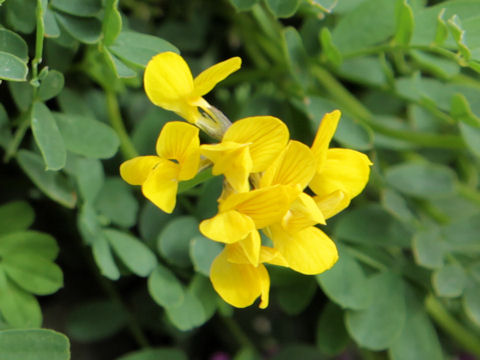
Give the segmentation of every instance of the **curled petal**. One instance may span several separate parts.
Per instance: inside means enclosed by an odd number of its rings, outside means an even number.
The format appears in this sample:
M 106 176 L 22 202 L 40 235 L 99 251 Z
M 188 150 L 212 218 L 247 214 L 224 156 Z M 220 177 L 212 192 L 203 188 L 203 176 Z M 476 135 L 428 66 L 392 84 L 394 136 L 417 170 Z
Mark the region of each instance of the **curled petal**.
M 261 263 L 258 267 L 248 264 L 238 264 L 229 262 L 227 256 L 227 251 L 224 250 L 216 257 L 212 264 L 210 271 L 210 277 L 214 288 L 221 297 L 228 303 L 236 307 L 246 307 L 252 304 L 256 298 L 261 297 L 260 307 L 264 308 L 268 306 L 268 301 L 270 282 L 269 276 L 265 267 Z
M 145 197 L 151 201 L 163 211 L 169 213 L 173 212 L 176 202 L 176 197 L 178 186 L 178 177 L 179 169 L 178 165 L 168 160 L 160 159 L 159 163 L 156 166 L 150 173 L 142 186 L 142 191 Z
M 243 193 L 239 193 L 233 194 L 221 202 L 219 207 L 221 212 L 234 209 L 240 213 L 245 215 L 252 219 L 258 229 L 265 227 L 279 221 L 286 213 L 290 205 L 299 194 L 298 188 L 287 186 L 276 185 Z
M 212 170 L 212 174 L 215 175 L 224 174 L 227 181 L 237 192 L 247 192 L 249 189 L 248 177 L 252 169 L 252 161 L 249 150 L 247 145 L 227 141 L 218 144 L 201 146 L 201 154 L 211 160 L 214 164 Z
M 292 234 L 306 228 L 320 223 L 325 225 L 325 219 L 323 213 L 322 213 L 312 197 L 302 192 L 297 199 L 292 204 L 288 212 L 283 218 L 281 223 L 283 228 L 288 232 Z
M 338 258 L 338 254 L 337 249 L 334 243 L 327 235 L 317 228 L 313 226 L 300 231 L 292 235 L 284 231 L 280 226 L 276 225 L 269 228 L 270 229 L 274 246 L 280 253 L 292 269 L 298 272 L 309 275 L 319 274 L 329 269 L 334 265 Z
M 249 144 L 250 153 L 253 163 L 252 172 L 257 172 L 264 171 L 270 164 L 280 153 L 286 145 L 288 141 L 289 135 L 288 129 L 284 123 L 279 119 L 271 116 L 257 116 L 255 117 L 250 117 L 239 120 L 232 124 L 225 134 L 222 141 L 230 141 L 243 144 Z
M 287 146 L 282 152 L 266 170 L 263 175 L 260 182 L 260 187 L 278 184 L 285 185 L 299 185 L 303 189 L 306 187 L 313 177 L 315 173 L 315 168 L 316 162 L 312 152 L 307 146 L 297 141 L 290 141 Z
M 335 110 L 329 113 L 326 113 L 322 119 L 312 146 L 311 149 L 317 161 L 317 169 L 321 169 L 325 161 L 327 155 L 326 154 L 330 142 L 336 130 L 341 114 L 340 110 Z
M 309 185 L 316 195 L 325 196 L 335 191 L 340 190 L 346 194 L 351 199 L 360 193 L 367 184 L 370 172 L 370 168 L 371 162 L 366 155 L 357 151 L 349 149 L 344 149 L 334 148 L 327 151 L 327 157 L 324 165 L 320 171 L 316 174 Z
M 164 125 L 156 144 L 156 150 L 158 155 L 162 158 L 178 162 L 180 170 L 178 176 L 178 180 L 188 180 L 194 178 L 198 171 L 200 160 L 200 152 L 199 129 L 194 126 L 187 123 L 174 121 Z
M 215 241 L 226 243 L 233 243 L 243 239 L 251 232 L 255 230 L 255 224 L 251 218 L 234 210 L 222 212 L 212 218 L 202 221 L 199 227 L 201 233 L 205 236 Z
M 132 185 L 142 185 L 145 181 L 150 173 L 153 169 L 159 162 L 160 158 L 156 156 L 140 156 L 126 161 L 121 164 L 120 169 L 120 174 L 123 180 Z
M 150 100 L 156 105 L 175 112 L 180 112 L 182 107 L 188 97 L 192 94 L 194 87 L 193 78 L 190 70 L 184 59 L 178 54 L 171 52 L 163 52 L 153 57 L 149 62 L 146 67 L 144 75 L 144 85 L 146 93 Z
M 231 74 L 239 69 L 241 65 L 241 58 L 237 57 L 233 57 L 222 62 L 216 64 L 205 70 L 197 76 L 194 80 L 195 94 L 198 96 L 203 96 L 214 88 L 216 84 L 223 80 Z
M 258 266 L 260 261 L 261 241 L 259 231 L 255 230 L 250 232 L 247 237 L 226 247 L 225 249 L 228 254 L 228 261 L 233 263 L 242 264 L 250 264 L 254 266 Z
M 350 203 L 350 198 L 344 193 L 340 190 L 336 190 L 338 191 L 333 192 L 328 195 L 324 196 L 315 196 L 314 199 L 319 209 L 325 217 L 325 219 L 329 219 L 346 208 L 347 208 Z

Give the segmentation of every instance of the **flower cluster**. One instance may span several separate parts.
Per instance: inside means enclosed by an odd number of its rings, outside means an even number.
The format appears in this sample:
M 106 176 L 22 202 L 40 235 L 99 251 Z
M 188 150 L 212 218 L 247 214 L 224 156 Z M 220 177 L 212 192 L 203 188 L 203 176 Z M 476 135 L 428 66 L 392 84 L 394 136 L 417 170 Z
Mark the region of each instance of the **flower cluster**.
M 283 266 L 304 274 L 318 274 L 332 267 L 337 260 L 338 254 L 334 242 L 315 225 L 326 224 L 326 220 L 347 207 L 352 199 L 362 191 L 368 180 L 371 163 L 366 155 L 353 150 L 328 147 L 340 118 L 340 111 L 336 110 L 324 116 L 311 147 L 289 138 L 289 130 L 280 119 L 270 116 L 258 116 L 241 119 L 231 124 L 227 118 L 202 97 L 228 75 L 239 69 L 241 62 L 240 58 L 232 58 L 211 67 L 193 79 L 189 68 L 181 56 L 170 52 L 157 54 L 147 65 L 144 78 L 146 93 L 153 103 L 176 113 L 191 123 L 168 122 L 161 131 L 156 146 L 157 156 L 142 156 L 124 162 L 120 167 L 121 178 L 133 185 L 141 185 L 143 194 L 162 210 L 169 213 L 174 211 L 178 182 L 194 178 L 200 169 L 212 165 L 212 175 L 224 175 L 224 189 L 218 201 L 218 214 L 200 223 L 200 232 L 208 238 L 226 245 L 211 265 L 210 276 L 214 288 L 225 301 L 236 307 L 247 307 L 260 297 L 260 308 L 268 306 L 270 280 L 265 264 Z M 220 142 L 213 144 L 200 144 L 198 127 Z

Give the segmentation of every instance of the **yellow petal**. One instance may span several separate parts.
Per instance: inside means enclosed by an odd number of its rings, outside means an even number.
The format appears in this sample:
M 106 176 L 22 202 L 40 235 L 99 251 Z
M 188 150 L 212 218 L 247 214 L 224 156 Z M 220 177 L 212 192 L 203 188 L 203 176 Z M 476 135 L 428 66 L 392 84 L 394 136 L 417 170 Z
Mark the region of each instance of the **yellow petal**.
M 290 141 L 287 146 L 282 152 L 268 168 L 263 175 L 260 183 L 260 187 L 279 184 L 284 185 L 299 185 L 303 190 L 308 184 L 314 175 L 316 162 L 312 152 L 307 146 L 297 141 Z
M 329 219 L 346 208 L 347 208 L 350 203 L 350 198 L 345 195 L 342 191 L 338 190 L 328 195 L 324 196 L 315 196 L 314 199 L 319 209 L 324 215 L 325 219 Z
M 325 220 L 324 216 L 318 207 L 313 198 L 303 192 L 292 204 L 288 212 L 283 218 L 281 223 L 283 228 L 288 232 L 292 234 L 306 228 L 320 223 L 325 225 Z
M 285 186 L 277 185 L 270 187 L 255 190 L 245 193 L 239 193 L 233 194 L 220 203 L 219 208 L 221 212 L 234 209 L 240 213 L 249 217 L 255 222 L 255 226 L 259 229 L 279 221 L 286 213 L 290 205 L 299 194 L 298 189 L 290 186 Z
M 234 210 L 222 212 L 212 218 L 202 221 L 199 227 L 201 233 L 205 236 L 215 241 L 226 243 L 233 243 L 245 238 L 251 231 L 255 230 L 255 225 L 252 219 Z
M 210 91 L 214 88 L 216 84 L 223 80 L 231 74 L 239 69 L 241 65 L 241 58 L 237 57 L 233 57 L 222 62 L 216 64 L 205 70 L 196 77 L 194 81 L 195 93 L 198 97 L 204 95 Z
M 357 151 L 349 149 L 341 149 L 335 148 L 327 150 L 327 157 L 325 163 L 320 172 L 317 172 L 309 185 L 316 195 L 325 196 L 335 191 L 340 190 L 346 194 L 351 199 L 360 193 L 367 184 L 370 172 L 370 165 L 372 164 L 366 155 Z
M 163 211 L 169 213 L 173 212 L 176 202 L 176 197 L 178 186 L 178 177 L 179 169 L 178 165 L 170 161 L 161 158 L 160 161 L 154 169 L 152 170 L 142 186 L 142 191 L 145 197 L 151 201 Z
M 263 263 L 268 263 L 274 265 L 286 267 L 288 267 L 288 264 L 282 255 L 280 254 L 278 250 L 270 247 L 263 246 L 261 247 L 260 258 L 260 262 Z
M 257 116 L 242 119 L 235 122 L 230 127 L 225 133 L 222 141 L 231 141 L 244 144 L 249 144 L 250 153 L 253 163 L 252 172 L 257 172 L 264 171 L 270 164 L 280 153 L 286 145 L 289 137 L 288 127 L 279 119 L 271 116 Z
M 210 271 L 210 277 L 214 288 L 221 297 L 228 303 L 236 307 L 246 307 L 250 305 L 261 295 L 261 300 L 260 307 L 265 308 L 268 304 L 268 300 L 270 281 L 268 273 L 265 267 L 261 263 L 258 267 L 248 264 L 237 264 L 229 262 L 227 258 L 227 252 L 224 250 L 216 257 L 212 264 Z
M 224 174 L 227 181 L 237 192 L 247 192 L 249 189 L 248 177 L 252 169 L 252 161 L 248 146 L 244 144 L 240 144 L 233 142 L 228 141 L 213 145 L 201 145 L 201 154 L 210 159 L 214 164 L 212 170 L 212 174 L 215 175 Z
M 120 169 L 120 174 L 123 180 L 132 185 L 142 185 L 145 181 L 148 176 L 155 166 L 160 161 L 159 157 L 155 156 L 140 156 L 126 161 L 121 164 Z
M 164 125 L 156 144 L 156 150 L 158 155 L 162 158 L 178 162 L 180 170 L 178 177 L 179 180 L 188 180 L 194 178 L 198 171 L 200 160 L 200 152 L 199 129 L 194 126 L 187 123 L 174 121 Z
M 320 124 L 315 138 L 311 150 L 312 150 L 317 161 L 317 169 L 320 169 L 323 165 L 326 158 L 326 152 L 329 146 L 329 144 L 336 130 L 341 114 L 340 110 L 335 110 L 330 113 L 326 113 L 323 117 Z
M 146 93 L 150 100 L 156 105 L 172 111 L 181 112 L 182 105 L 186 103 L 187 97 L 191 96 L 194 88 L 192 74 L 187 64 L 181 56 L 172 52 L 163 52 L 153 57 L 149 62 L 146 67 L 144 75 L 144 85 Z
M 225 249 L 228 254 L 228 261 L 233 263 L 242 264 L 250 264 L 254 266 L 258 266 L 260 258 L 261 242 L 260 234 L 255 230 L 250 232 L 247 237 L 237 242 L 228 245 Z
M 322 273 L 332 267 L 338 259 L 338 254 L 337 249 L 333 241 L 319 229 L 313 226 L 300 231 L 293 235 L 287 233 L 279 226 L 271 226 L 272 239 L 274 243 L 274 247 L 278 250 L 292 269 L 301 273 L 310 275 Z

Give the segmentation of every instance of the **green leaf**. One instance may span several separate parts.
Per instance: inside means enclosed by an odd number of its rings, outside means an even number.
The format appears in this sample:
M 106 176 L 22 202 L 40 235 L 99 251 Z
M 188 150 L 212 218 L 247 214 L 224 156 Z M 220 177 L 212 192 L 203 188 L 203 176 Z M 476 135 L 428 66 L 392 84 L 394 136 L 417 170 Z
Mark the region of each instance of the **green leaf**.
M 45 259 L 52 261 L 57 257 L 59 250 L 58 246 L 54 238 L 47 234 L 35 231 L 22 231 L 0 236 L 0 257 L 7 257 L 11 254 L 24 253 L 30 253 L 34 255 L 43 257 Z
M 120 277 L 120 272 L 116 264 L 110 247 L 107 240 L 101 235 L 99 235 L 93 240 L 92 249 L 94 258 L 96 263 L 100 269 L 102 275 L 112 280 L 118 280 Z
M 267 0 L 267 6 L 273 13 L 276 17 L 285 18 L 293 16 L 297 10 L 300 4 L 300 0 Z
M 342 353 L 346 347 L 349 341 L 349 337 L 344 324 L 344 313 L 341 308 L 330 301 L 323 309 L 318 322 L 316 334 L 316 345 L 323 353 L 329 356 L 336 356 Z
M 222 251 L 223 247 L 220 243 L 208 239 L 201 235 L 192 238 L 190 245 L 190 257 L 196 271 L 206 276 L 209 276 L 211 264 L 218 254 Z
M 12 81 L 26 81 L 28 70 L 26 63 L 16 56 L 6 52 L 0 50 L 0 62 L 2 65 L 0 68 L 0 79 Z
M 42 315 L 40 307 L 36 298 L 32 295 L 19 288 L 19 287 L 8 279 L 4 271 L 3 267 L 0 266 L 0 311 L 4 319 L 12 326 L 18 328 L 33 328 L 40 327 L 42 322 Z M 0 354 L 1 352 L 3 348 L 0 348 Z
M 105 12 L 103 20 L 102 28 L 103 36 L 103 43 L 107 46 L 112 45 L 117 37 L 120 33 L 122 28 L 122 22 L 121 15 L 118 9 L 118 0 L 107 0 L 105 6 Z
M 26 112 L 30 107 L 33 102 L 33 87 L 27 82 L 8 82 L 10 92 L 16 105 L 21 112 Z
M 35 216 L 34 210 L 32 208 L 27 202 L 21 201 L 14 201 L 7 203 L 0 206 L 0 235 L 26 229 L 31 226 L 34 220 Z M 1 246 L 1 240 L 0 242 L 0 248 Z
M 258 3 L 258 0 L 230 0 L 230 2 L 238 12 L 242 11 L 246 11 L 252 9 L 253 6 Z
M 65 166 L 66 160 L 66 152 L 64 140 L 61 135 L 59 129 L 55 120 L 47 106 L 41 102 L 36 102 L 33 107 L 31 122 L 32 131 L 37 144 L 41 152 L 46 165 L 46 170 L 60 170 Z
M 54 38 L 58 38 L 61 34 L 59 26 L 55 18 L 55 12 L 49 7 L 47 7 L 44 12 L 44 19 L 45 33 L 45 37 Z
M 70 360 L 70 344 L 68 338 L 62 334 L 49 329 L 37 329 L 23 330 L 8 330 L 0 331 L 0 358 L 4 360 Z
M 124 232 L 112 229 L 105 229 L 103 232 L 114 251 L 126 266 L 135 274 L 142 277 L 147 277 L 154 269 L 157 265 L 157 259 L 151 250 L 140 240 Z
M 19 253 L 15 254 L 11 253 L 2 260 L 2 265 L 8 276 L 22 288 L 29 292 L 39 295 L 46 295 L 54 293 L 63 286 L 63 274 L 60 268 L 54 263 L 39 255 L 28 252 L 26 253 Z
M 455 190 L 456 180 L 456 174 L 449 168 L 445 166 L 426 162 L 406 162 L 401 164 L 389 167 L 385 173 L 385 177 L 387 182 L 396 189 L 401 192 L 408 195 L 423 198 L 436 198 L 452 194 Z
M 357 208 L 344 214 L 335 225 L 334 231 L 336 238 L 340 238 L 355 243 L 379 246 L 390 246 L 392 245 L 404 247 L 410 247 L 410 230 L 384 210 L 380 205 L 371 203 Z
M 367 56 L 362 56 L 344 60 L 339 69 L 339 73 L 345 78 L 358 83 L 372 86 L 383 87 L 387 85 L 387 77 L 385 73 L 382 69 L 382 64 L 379 58 Z M 339 124 L 343 122 L 345 115 L 342 115 L 342 119 Z
M 359 345 L 368 349 L 377 351 L 386 349 L 393 344 L 400 335 L 404 326 L 406 315 L 406 311 L 404 295 L 404 285 L 402 279 L 397 275 L 391 272 L 384 272 L 373 276 L 370 280 L 370 288 L 372 299 L 370 306 L 366 309 L 357 311 L 349 310 L 346 315 L 346 326 L 350 334 Z
M 148 201 L 144 202 L 144 206 L 140 212 L 138 223 L 140 233 L 142 238 L 149 244 L 155 244 L 158 236 L 160 232 L 163 228 L 171 219 L 172 215 L 175 215 L 175 210 L 173 214 L 168 214 L 162 211 L 152 203 Z
M 42 101 L 46 101 L 56 96 L 60 93 L 63 88 L 64 84 L 64 77 L 62 73 L 58 71 L 54 70 L 49 70 L 47 75 L 41 82 L 40 86 L 38 90 L 38 98 Z
M 443 359 L 442 348 L 434 327 L 428 315 L 425 310 L 421 300 L 413 292 L 409 287 L 406 298 L 406 315 L 405 324 L 402 331 L 399 336 L 390 347 L 389 353 L 392 360 L 402 360 L 404 359 L 413 360 L 438 359 L 439 360 Z
M 344 247 L 339 247 L 339 259 L 335 265 L 329 270 L 316 276 L 318 282 L 322 289 L 331 300 L 344 308 L 348 308 L 358 310 L 368 308 L 372 300 L 372 290 L 370 287 L 370 283 L 366 277 L 362 268 L 358 263 L 348 252 Z
M 471 255 L 473 251 L 479 251 L 478 235 L 480 232 L 480 217 L 478 210 L 470 216 L 460 218 L 450 223 L 442 228 L 442 233 L 446 242 L 446 249 L 457 252 L 462 252 Z
M 359 150 L 368 150 L 372 148 L 373 144 L 373 132 L 370 128 L 363 124 L 356 121 L 348 115 L 342 115 L 342 118 L 339 123 L 336 131 L 334 137 L 335 140 L 345 147 L 351 148 Z
M 94 18 L 81 18 L 57 12 L 56 11 L 55 15 L 58 22 L 70 36 L 79 41 L 88 44 L 95 44 L 100 40 L 102 32 L 102 24 L 98 19 Z
M 32 33 L 35 28 L 36 24 L 36 20 L 35 15 L 36 11 L 36 2 L 29 0 L 16 0 L 14 1 L 8 1 L 3 5 L 2 12 L 5 12 L 6 18 L 8 23 L 13 30 L 28 34 Z
M 459 125 L 460 131 L 464 141 L 472 153 L 478 157 L 480 157 L 480 128 L 478 127 L 471 126 L 461 121 L 458 125 Z
M 445 249 L 444 251 L 444 244 L 439 231 L 435 229 L 421 231 L 416 234 L 415 235 L 412 242 L 412 248 L 415 260 L 421 266 L 431 269 L 437 269 L 443 267 Z
M 98 211 L 109 219 L 115 224 L 127 228 L 132 226 L 136 223 L 138 208 L 138 203 L 135 197 L 133 196 L 131 187 L 121 179 L 117 177 L 112 177 L 106 179 L 103 187 L 99 194 L 96 203 L 96 207 Z
M 463 307 L 467 315 L 475 324 L 480 325 L 480 301 L 479 303 L 480 295 L 480 284 L 472 282 L 466 289 L 463 298 Z
M 448 36 L 448 27 L 444 19 L 443 20 L 443 16 L 445 12 L 445 8 L 442 8 L 438 14 L 436 21 L 436 27 L 435 31 L 434 44 L 440 46 L 445 42 Z
M 395 18 L 395 1 L 389 0 L 368 0 L 363 2 L 353 10 L 345 14 L 339 21 L 332 33 L 332 40 L 342 54 L 352 53 L 372 46 L 386 40 L 395 33 L 395 21 L 391 20 Z
M 175 307 L 166 308 L 166 313 L 169 319 L 173 324 L 174 326 L 183 331 L 190 330 L 203 324 L 206 320 L 206 316 L 204 308 L 201 302 L 191 289 L 190 289 L 185 292 L 183 300 L 180 304 Z
M 317 349 L 311 345 L 297 344 L 289 344 L 281 347 L 280 351 L 279 351 L 270 359 L 275 360 L 289 360 L 293 359 L 312 360 L 318 360 L 322 358 Z
M 117 151 L 120 143 L 118 137 L 111 127 L 103 123 L 84 116 L 71 114 L 56 113 L 55 118 L 68 150 L 74 153 L 88 157 L 105 159 L 113 156 Z
M 340 52 L 333 42 L 331 33 L 327 27 L 323 27 L 320 33 L 320 42 L 322 46 L 323 54 L 330 63 L 336 67 L 340 66 L 343 60 Z
M 437 77 L 445 79 L 449 79 L 457 75 L 460 71 L 460 66 L 455 62 L 450 59 L 430 54 L 430 53 L 418 50 L 411 50 L 410 54 L 412 58 L 428 71 Z
M 447 25 L 458 47 L 460 54 L 467 60 L 469 60 L 471 56 L 471 53 L 464 41 L 465 34 L 465 30 L 463 30 L 458 16 L 454 15 L 447 21 Z
M 62 174 L 57 172 L 47 171 L 45 169 L 44 162 L 40 156 L 32 152 L 22 149 L 17 154 L 17 160 L 21 168 L 25 172 L 35 185 L 49 197 L 66 207 L 73 208 L 76 203 L 76 195 L 71 186 Z
M 73 339 L 79 342 L 90 342 L 102 340 L 113 336 L 125 327 L 128 322 L 128 316 L 125 311 L 119 303 L 108 300 L 96 300 L 85 302 L 76 306 L 69 314 L 67 320 L 67 333 Z
M 212 284 L 209 278 L 200 274 L 195 274 L 189 285 L 189 287 L 187 291 L 191 291 L 199 300 L 202 304 L 204 317 L 202 321 L 202 324 L 206 322 L 214 315 L 217 308 L 219 297 L 213 288 Z
M 472 126 L 476 127 L 480 127 L 480 118 L 473 113 L 471 109 L 470 105 L 466 97 L 462 93 L 457 93 L 452 96 L 451 101 L 450 115 L 455 119 L 462 123 Z
M 79 157 L 69 154 L 67 160 L 66 171 L 75 179 L 79 192 L 79 193 L 84 201 L 94 202 L 104 185 L 105 177 L 102 163 L 98 160 Z
M 124 31 L 119 34 L 114 43 L 108 49 L 119 58 L 127 62 L 140 67 L 145 67 L 148 62 L 155 55 L 161 52 L 170 51 L 177 53 L 180 51 L 174 46 L 165 40 L 151 35 L 128 31 Z
M 188 360 L 187 356 L 182 350 L 173 348 L 168 348 L 153 348 L 141 350 L 129 353 L 118 358 L 115 360 L 157 360 L 161 359 L 176 360 Z
M 394 43 L 405 46 L 409 44 L 413 34 L 414 22 L 414 18 L 412 9 L 407 0 L 397 0 L 395 11 L 396 29 L 394 39 Z
M 283 311 L 289 315 L 298 315 L 309 305 L 314 295 L 317 288 L 317 285 L 313 277 L 295 273 L 293 282 L 284 286 L 279 287 L 277 293 L 277 300 Z
M 12 141 L 12 137 L 13 137 L 10 129 L 9 118 L 7 113 L 3 105 L 1 103 L 0 106 L 0 147 L 2 147 L 7 148 L 8 144 Z
M 14 55 L 21 60 L 26 63 L 28 60 L 28 47 L 26 42 L 17 34 L 7 29 L 0 29 L 0 52 L 8 53 Z M 2 66 L 6 66 L 3 64 L 2 62 Z
M 84 17 L 95 16 L 101 11 L 102 7 L 102 0 L 52 0 L 50 4 L 52 7 L 56 9 L 71 15 L 79 16 Z
M 114 71 L 115 72 L 117 77 L 120 78 L 132 78 L 137 76 L 137 72 L 133 70 L 122 62 L 119 58 L 112 54 L 109 50 L 105 49 L 105 55 L 107 60 L 110 64 L 110 66 Z
M 157 265 L 157 267 L 150 275 L 148 279 L 148 291 L 157 304 L 166 308 L 180 306 L 185 296 L 183 287 L 181 283 L 169 269 L 161 265 Z
M 415 220 L 415 217 L 408 205 L 406 199 L 392 189 L 387 188 L 382 192 L 382 196 L 381 201 L 383 207 L 393 216 L 403 222 L 409 223 Z
M 167 224 L 159 236 L 157 245 L 159 251 L 169 263 L 183 267 L 187 267 L 191 265 L 189 254 L 190 242 L 199 235 L 198 225 L 198 221 L 194 218 L 190 216 L 181 216 L 175 218 Z
M 197 199 L 197 202 L 194 215 L 200 220 L 206 219 L 214 216 L 217 212 L 218 204 L 217 200 L 220 196 L 222 192 L 223 186 L 223 178 L 220 176 L 216 176 L 211 179 L 205 183 L 202 191 Z
M 438 270 L 433 273 L 432 277 L 432 281 L 434 289 L 438 296 L 445 297 L 457 297 L 462 295 L 466 284 L 466 275 L 464 270 L 461 265 L 457 264 L 449 264 Z
M 307 72 L 308 64 L 307 54 L 304 48 L 302 39 L 296 29 L 292 27 L 288 27 L 282 31 L 282 43 L 288 66 L 290 71 L 298 83 L 302 85 L 305 89 L 311 80 L 311 75 Z

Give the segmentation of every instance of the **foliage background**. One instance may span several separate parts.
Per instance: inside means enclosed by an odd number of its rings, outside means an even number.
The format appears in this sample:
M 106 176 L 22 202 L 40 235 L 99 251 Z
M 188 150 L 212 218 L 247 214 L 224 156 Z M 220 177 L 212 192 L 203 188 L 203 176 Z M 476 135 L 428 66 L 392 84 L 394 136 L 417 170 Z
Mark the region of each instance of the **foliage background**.
M 420 0 L 228 0 L 216 1 L 184 0 L 0 0 L 0 143 L 3 159 L 0 182 L 0 358 L 9 359 L 84 359 L 255 359 L 265 357 L 276 359 L 443 359 L 480 357 L 480 194 L 479 190 L 480 160 L 480 2 L 475 0 L 432 1 Z M 119 163 L 138 154 L 153 154 L 155 139 L 163 124 L 177 117 L 150 104 L 142 89 L 142 70 L 153 54 L 167 50 L 181 52 L 196 73 L 216 62 L 236 55 L 243 57 L 242 69 L 217 87 L 208 100 L 233 120 L 252 115 L 275 115 L 286 121 L 293 137 L 309 144 L 323 114 L 337 108 L 344 113 L 334 140 L 340 145 L 366 152 L 374 163 L 370 183 L 349 209 L 335 217 L 325 229 L 339 246 L 340 260 L 332 270 L 313 278 L 272 267 L 271 304 L 267 310 L 230 308 L 217 297 L 208 280 L 209 264 L 220 248 L 197 233 L 198 221 L 214 214 L 221 185 L 216 177 L 181 194 L 175 214 L 164 215 L 118 177 Z

